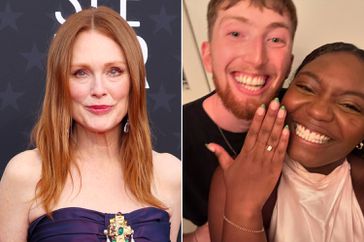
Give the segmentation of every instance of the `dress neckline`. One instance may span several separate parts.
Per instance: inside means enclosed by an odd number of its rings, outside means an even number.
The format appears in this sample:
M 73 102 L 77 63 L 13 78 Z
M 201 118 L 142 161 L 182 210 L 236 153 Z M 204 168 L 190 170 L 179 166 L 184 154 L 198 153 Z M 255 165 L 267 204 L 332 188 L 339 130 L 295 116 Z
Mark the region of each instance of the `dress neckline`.
M 88 208 L 78 207 L 74 206 L 76 207 L 65 207 L 56 209 L 51 212 L 52 215 L 62 213 L 62 212 L 72 210 L 81 211 L 99 214 L 100 215 L 114 215 L 117 213 L 109 213 L 96 210 Z M 156 207 L 148 206 L 149 207 L 144 207 L 136 209 L 126 213 L 121 213 L 124 215 L 128 215 L 147 210 L 154 210 L 166 215 L 169 217 L 169 213 L 166 211 L 162 209 Z M 32 221 L 29 225 L 30 228 L 32 225 L 32 224 L 36 223 L 46 217 L 47 217 L 47 214 L 43 214 Z

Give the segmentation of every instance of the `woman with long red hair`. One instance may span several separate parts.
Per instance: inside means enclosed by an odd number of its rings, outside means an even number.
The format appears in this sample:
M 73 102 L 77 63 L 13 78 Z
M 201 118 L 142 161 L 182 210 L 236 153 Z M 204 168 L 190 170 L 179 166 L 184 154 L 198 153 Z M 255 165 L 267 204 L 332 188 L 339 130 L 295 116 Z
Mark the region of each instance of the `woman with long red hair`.
M 180 161 L 169 154 L 160 154 L 152 150 L 151 138 L 146 108 L 145 85 L 145 69 L 141 50 L 134 31 L 116 12 L 105 7 L 84 10 L 69 17 L 57 32 L 51 44 L 48 55 L 46 89 L 42 110 L 38 121 L 33 131 L 33 137 L 36 149 L 23 152 L 14 157 L 8 164 L 0 184 L 0 241 L 134 241 L 176 241 L 180 220 Z

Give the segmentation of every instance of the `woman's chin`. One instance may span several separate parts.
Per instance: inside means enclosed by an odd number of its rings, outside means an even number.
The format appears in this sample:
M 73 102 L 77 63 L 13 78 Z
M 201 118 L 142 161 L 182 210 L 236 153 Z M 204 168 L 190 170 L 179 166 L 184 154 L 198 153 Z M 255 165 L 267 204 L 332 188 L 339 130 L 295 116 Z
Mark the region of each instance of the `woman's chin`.
M 115 125 L 97 124 L 94 124 L 90 125 L 80 125 L 83 132 L 99 134 L 103 134 L 115 132 L 121 132 L 120 124 Z

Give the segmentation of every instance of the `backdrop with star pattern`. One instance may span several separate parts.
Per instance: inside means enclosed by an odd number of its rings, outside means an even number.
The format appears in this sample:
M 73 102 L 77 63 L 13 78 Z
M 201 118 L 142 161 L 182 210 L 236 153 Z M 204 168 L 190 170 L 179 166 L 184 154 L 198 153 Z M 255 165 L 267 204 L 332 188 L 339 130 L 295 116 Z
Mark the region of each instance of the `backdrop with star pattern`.
M 8 161 L 15 155 L 23 150 L 32 148 L 29 138 L 31 130 L 38 116 L 44 92 L 45 78 L 46 55 L 50 41 L 63 19 L 81 8 L 104 5 L 112 8 L 128 21 L 144 44 L 143 48 L 147 57 L 146 61 L 147 79 L 149 86 L 147 90 L 147 101 L 153 140 L 154 149 L 159 152 L 166 152 L 171 153 L 180 158 L 181 72 L 181 4 L 180 0 L 54 0 L 50 1 L 40 0 L 25 1 L 21 0 L 2 0 L 0 4 L 0 141 L 0 178 Z

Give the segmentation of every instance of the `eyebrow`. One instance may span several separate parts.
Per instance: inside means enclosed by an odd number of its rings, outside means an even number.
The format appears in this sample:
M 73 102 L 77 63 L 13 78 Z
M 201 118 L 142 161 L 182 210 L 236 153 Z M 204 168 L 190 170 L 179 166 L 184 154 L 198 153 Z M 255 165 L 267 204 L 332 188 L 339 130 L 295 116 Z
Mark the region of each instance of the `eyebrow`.
M 307 71 L 303 71 L 299 72 L 296 76 L 297 77 L 301 75 L 305 75 L 310 77 L 312 79 L 320 84 L 321 83 L 321 79 L 314 73 Z
M 221 21 L 220 24 L 220 25 L 224 23 L 225 21 L 230 20 L 235 20 L 244 23 L 249 24 L 253 24 L 249 19 L 242 16 L 224 16 Z M 270 29 L 283 28 L 289 30 L 287 31 L 291 31 L 290 27 L 286 24 L 282 22 L 271 22 L 266 28 L 266 29 Z
M 117 64 L 127 65 L 126 61 L 116 60 L 115 61 L 111 61 L 103 64 L 105 65 L 103 66 L 107 66 L 116 65 L 114 64 L 119 65 Z M 89 64 L 80 62 L 79 63 L 75 62 L 77 63 L 71 63 L 71 67 L 78 66 L 89 66 Z
M 299 72 L 296 77 L 301 76 L 299 75 L 304 75 L 308 76 L 319 84 L 321 84 L 322 81 L 320 77 L 315 74 L 315 73 L 307 71 L 301 71 L 303 72 Z M 341 94 L 345 95 L 349 95 L 358 96 L 360 98 L 364 99 L 364 94 L 363 92 L 355 91 L 345 91 Z

